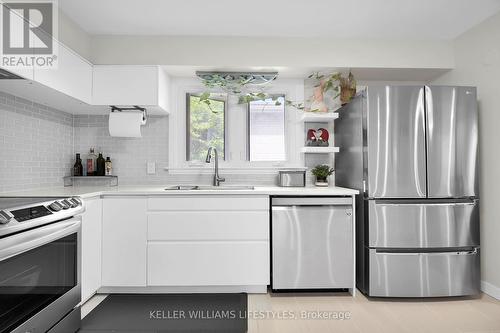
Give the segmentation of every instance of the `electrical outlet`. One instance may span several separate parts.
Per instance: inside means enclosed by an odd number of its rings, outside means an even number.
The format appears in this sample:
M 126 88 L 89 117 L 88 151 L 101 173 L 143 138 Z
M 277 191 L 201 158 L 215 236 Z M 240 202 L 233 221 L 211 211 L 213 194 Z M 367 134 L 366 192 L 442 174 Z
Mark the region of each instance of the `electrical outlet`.
M 155 162 L 147 162 L 147 174 L 151 175 L 156 173 L 156 167 Z

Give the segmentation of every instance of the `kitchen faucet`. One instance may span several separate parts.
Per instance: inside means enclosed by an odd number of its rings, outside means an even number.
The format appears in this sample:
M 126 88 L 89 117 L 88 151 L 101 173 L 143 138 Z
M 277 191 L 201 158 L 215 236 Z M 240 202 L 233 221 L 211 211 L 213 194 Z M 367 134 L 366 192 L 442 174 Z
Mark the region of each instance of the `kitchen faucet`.
M 214 163 L 214 167 L 215 171 L 214 172 L 213 185 L 216 186 L 220 186 L 220 182 L 224 182 L 225 178 L 219 176 L 218 157 L 218 153 L 216 148 L 214 147 L 209 147 L 208 151 L 207 152 L 206 163 L 210 163 L 211 161 L 212 155 L 212 151 L 214 151 L 215 159 Z

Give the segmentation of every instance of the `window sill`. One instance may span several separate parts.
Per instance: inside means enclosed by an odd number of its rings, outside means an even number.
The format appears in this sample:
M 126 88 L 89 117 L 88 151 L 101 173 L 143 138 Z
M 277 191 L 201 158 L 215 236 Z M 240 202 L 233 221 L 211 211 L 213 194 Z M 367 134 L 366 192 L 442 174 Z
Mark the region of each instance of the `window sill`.
M 219 167 L 220 174 L 276 174 L 280 170 L 307 170 L 307 167 L 289 166 L 284 165 L 280 166 L 258 167 Z M 214 174 L 214 169 L 213 165 L 211 166 L 204 167 L 198 166 L 193 166 L 181 168 L 173 168 L 167 167 L 163 169 L 171 174 Z

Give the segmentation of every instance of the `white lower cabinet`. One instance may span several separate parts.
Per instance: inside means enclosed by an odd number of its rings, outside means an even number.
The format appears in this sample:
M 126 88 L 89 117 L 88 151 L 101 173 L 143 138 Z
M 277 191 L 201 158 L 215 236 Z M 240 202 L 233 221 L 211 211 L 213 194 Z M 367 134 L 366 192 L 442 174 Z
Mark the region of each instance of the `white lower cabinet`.
M 84 202 L 86 210 L 82 215 L 82 237 L 81 274 L 81 298 L 83 302 L 90 298 L 101 287 L 101 258 L 102 252 L 101 243 L 102 213 L 102 200 L 98 197 L 95 198 L 85 199 Z
M 149 287 L 153 288 L 164 287 L 175 292 L 175 287 L 193 287 L 198 290 L 211 287 L 230 287 L 234 291 L 247 291 L 249 287 L 264 288 L 270 283 L 269 196 L 237 196 L 193 195 L 191 196 L 145 197 L 107 197 L 103 198 L 102 255 L 102 287 L 107 290 L 120 289 L 129 292 L 147 291 Z
M 108 197 L 103 200 L 103 222 L 102 235 L 103 239 L 102 270 L 102 286 L 109 287 L 135 287 L 146 286 L 146 268 L 147 224 L 146 197 Z
M 267 286 L 270 280 L 269 213 L 269 198 L 265 196 L 186 196 L 154 198 L 148 199 L 148 286 L 207 286 Z
M 202 241 L 198 242 L 185 241 L 181 242 L 154 242 L 148 244 L 148 286 L 198 286 L 265 285 L 269 284 L 269 241 Z

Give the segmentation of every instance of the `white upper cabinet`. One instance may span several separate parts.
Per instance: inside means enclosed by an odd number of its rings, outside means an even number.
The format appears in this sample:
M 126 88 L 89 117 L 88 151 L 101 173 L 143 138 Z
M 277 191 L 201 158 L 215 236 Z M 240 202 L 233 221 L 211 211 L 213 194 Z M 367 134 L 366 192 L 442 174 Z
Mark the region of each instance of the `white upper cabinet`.
M 57 68 L 49 69 L 35 68 L 33 80 L 37 82 L 84 102 L 90 104 L 92 100 L 92 76 L 93 74 L 92 65 L 73 51 L 62 44 L 55 41 L 58 45 L 58 63 Z
M 138 105 L 154 112 L 167 113 L 168 93 L 168 76 L 160 66 L 94 65 L 92 105 L 106 105 L 127 106 Z
M 25 79 L 32 80 L 34 75 L 34 71 L 33 67 L 20 67 L 22 66 L 16 67 L 9 67 L 1 66 L 0 64 L 0 68 L 1 68 L 11 73 L 19 76 Z

